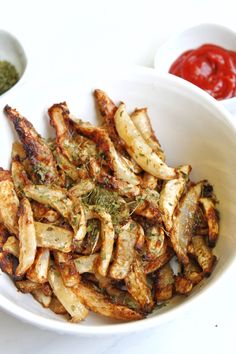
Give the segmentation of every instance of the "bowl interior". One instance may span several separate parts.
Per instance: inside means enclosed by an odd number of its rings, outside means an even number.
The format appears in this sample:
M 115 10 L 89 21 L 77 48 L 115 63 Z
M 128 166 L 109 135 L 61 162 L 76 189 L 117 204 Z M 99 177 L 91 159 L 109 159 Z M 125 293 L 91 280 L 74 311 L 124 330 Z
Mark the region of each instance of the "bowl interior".
M 127 109 L 131 111 L 136 107 L 148 107 L 149 114 L 154 128 L 166 154 L 168 165 L 177 166 L 183 164 L 191 164 L 193 169 L 191 177 L 194 181 L 208 179 L 214 186 L 216 194 L 219 200 L 219 208 L 221 215 L 221 225 L 219 241 L 215 250 L 219 261 L 213 274 L 202 287 L 196 288 L 188 298 L 179 298 L 155 313 L 147 319 L 139 322 L 122 325 L 95 315 L 90 315 L 88 319 L 82 323 L 77 325 L 66 323 L 64 319 L 43 308 L 29 295 L 24 295 L 18 292 L 6 275 L 0 276 L 0 304 L 13 314 L 44 327 L 55 329 L 63 332 L 82 333 L 115 333 L 122 331 L 136 330 L 160 323 L 166 319 L 170 313 L 177 316 L 185 305 L 191 304 L 204 292 L 216 282 L 234 260 L 236 245 L 235 231 L 236 223 L 236 199 L 235 180 L 236 162 L 235 158 L 236 144 L 236 134 L 234 129 L 212 98 L 200 90 L 171 75 L 159 76 L 152 70 L 137 70 L 131 71 L 113 71 L 113 75 L 106 70 L 100 70 L 100 76 L 93 74 L 86 76 L 82 73 L 76 76 L 73 74 L 62 81 L 33 85 L 26 85 L 15 91 L 14 95 L 0 98 L 0 113 L 5 103 L 14 106 L 32 122 L 40 133 L 45 136 L 50 135 L 51 130 L 49 126 L 46 111 L 51 104 L 66 100 L 72 113 L 88 121 L 96 122 L 96 113 L 92 93 L 95 88 L 100 88 L 106 91 L 116 102 L 123 101 L 127 104 Z M 1 112 L 1 130 L 0 149 L 6 153 L 0 156 L 0 165 L 5 168 L 9 167 L 9 160 L 12 142 L 15 138 L 12 127 Z M 34 99 L 28 99 L 33 94 Z
M 4 60 L 8 61 L 15 66 L 20 78 L 21 78 L 25 71 L 27 65 L 27 61 L 25 53 L 23 48 L 19 41 L 12 35 L 4 30 L 0 30 L 0 60 Z
M 213 24 L 202 24 L 197 26 L 187 29 L 171 38 L 157 50 L 155 57 L 154 65 L 157 72 L 161 73 L 168 72 L 171 65 L 182 53 L 190 49 L 194 49 L 206 43 L 219 45 L 227 49 L 236 51 L 236 33 L 228 28 L 219 25 Z

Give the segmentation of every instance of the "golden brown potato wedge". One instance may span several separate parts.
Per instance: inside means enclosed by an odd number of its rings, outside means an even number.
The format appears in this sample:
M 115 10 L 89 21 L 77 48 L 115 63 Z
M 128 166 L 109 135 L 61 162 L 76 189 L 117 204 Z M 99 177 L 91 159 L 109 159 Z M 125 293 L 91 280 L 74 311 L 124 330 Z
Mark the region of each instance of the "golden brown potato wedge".
M 184 274 L 185 278 L 190 280 L 193 284 L 194 285 L 198 284 L 203 278 L 204 277 L 204 273 L 202 270 L 194 260 L 190 259 L 190 262 L 186 265 L 184 267 Z
M 192 242 L 194 250 L 194 253 L 200 266 L 205 273 L 206 275 L 210 275 L 212 271 L 216 261 L 216 257 L 213 255 L 212 251 L 207 245 L 204 236 L 201 236 L 197 235 L 192 238 Z
M 19 247 L 19 264 L 16 270 L 16 275 L 19 276 L 25 274 L 27 270 L 31 267 L 34 262 L 35 258 L 37 245 L 36 240 L 36 235 L 32 211 L 30 203 L 27 198 L 23 198 L 20 202 L 19 211 L 19 242 L 20 240 Z
M 0 268 L 2 271 L 3 272 L 8 274 L 9 276 L 14 278 L 15 276 L 15 267 L 16 263 L 15 262 L 16 258 L 14 258 L 14 256 L 9 253 L 4 251 L 0 251 Z
M 186 278 L 182 275 L 179 275 L 175 276 L 175 283 L 174 281 L 175 289 L 176 293 L 180 294 L 185 295 L 189 294 L 193 287 L 193 285 L 192 281 Z
M 41 183 L 50 184 L 55 182 L 57 183 L 59 179 L 54 158 L 50 149 L 43 138 L 38 134 L 31 123 L 25 118 L 19 114 L 16 110 L 12 108 L 7 105 L 4 109 L 5 112 L 14 125 L 16 131 L 23 145 L 25 152 L 33 167 L 34 172 L 40 184 Z
M 145 234 L 146 238 L 146 258 L 149 260 L 154 260 L 162 254 L 165 240 L 165 236 L 164 232 L 162 228 L 158 226 L 152 226 L 147 229 Z
M 146 142 L 159 157 L 160 159 L 164 161 L 165 159 L 164 153 L 158 140 L 155 134 L 151 124 L 150 119 L 147 113 L 147 108 L 142 108 L 140 109 L 135 109 L 135 111 L 131 114 L 131 118 L 136 128 L 142 136 Z
M 13 182 L 9 171 L 7 171 L 0 169 L 0 220 L 9 231 L 17 236 L 18 234 L 18 219 L 17 214 L 19 205 L 19 201 L 15 191 Z
M 175 211 L 174 218 L 173 227 L 170 234 L 171 242 L 180 262 L 184 264 L 188 264 L 189 260 L 187 253 L 187 248 L 191 238 L 195 220 L 194 216 L 197 209 L 200 197 L 201 196 L 202 184 L 200 181 L 199 183 L 190 187 L 186 194 L 182 199 L 179 206 Z
M 34 282 L 39 283 L 44 283 L 48 281 L 48 274 L 50 258 L 50 253 L 48 249 L 44 248 L 37 248 L 37 250 L 35 260 L 33 264 L 28 270 L 26 275 L 28 279 Z
M 71 321 L 75 323 L 79 322 L 83 320 L 87 317 L 88 313 L 87 309 L 80 300 L 80 297 L 73 291 L 72 290 L 73 288 L 66 287 L 63 282 L 62 278 L 58 270 L 53 266 L 51 266 L 49 270 L 49 277 L 48 275 L 50 285 L 53 290 L 54 293 L 58 299 L 70 315 L 71 317 Z
M 59 227 L 49 224 L 37 222 L 35 222 L 36 238 L 37 242 L 37 246 L 40 247 L 47 248 L 53 250 L 58 250 L 67 253 L 71 251 L 72 249 L 72 245 L 73 233 L 70 231 L 63 228 Z
M 127 112 L 124 104 L 121 104 L 116 112 L 115 117 L 115 123 L 117 131 L 120 137 L 125 141 L 126 147 L 130 155 L 138 164 L 145 171 L 149 173 L 158 178 L 166 180 L 172 179 L 176 177 L 176 169 L 168 167 L 152 149 L 146 142 L 140 133 L 135 126 Z
M 166 264 L 157 271 L 157 278 L 155 290 L 155 297 L 158 302 L 165 301 L 171 299 L 173 295 L 174 285 L 174 274 L 172 268 L 171 268 L 169 263 Z
M 55 262 L 57 266 L 57 268 L 60 272 L 64 283 L 66 287 L 72 287 L 77 285 L 80 281 L 80 276 L 78 272 L 74 261 L 71 254 L 64 253 L 59 251 L 54 251 L 53 253 Z
M 55 295 L 53 295 L 49 306 L 50 310 L 52 311 L 56 314 L 67 314 L 67 312 L 63 305 L 60 302 Z
M 74 260 L 75 265 L 77 270 L 79 274 L 87 273 L 94 273 L 95 269 L 95 265 L 99 257 L 99 254 L 97 253 L 86 256 L 77 256 Z
M 204 209 L 208 225 L 208 237 L 209 245 L 212 247 L 214 247 L 216 243 L 218 237 L 219 231 L 219 226 L 217 213 L 216 211 L 214 202 L 209 198 L 200 198 L 200 202 L 202 205 Z
M 123 279 L 127 276 L 135 254 L 134 248 L 136 241 L 136 235 L 134 231 L 136 227 L 135 223 L 132 221 L 128 221 L 120 230 L 116 243 L 116 249 L 112 265 L 111 265 L 109 274 L 113 278 L 118 280 Z
M 138 256 L 137 255 L 131 266 L 131 268 L 128 274 L 125 279 L 125 283 L 128 291 L 132 296 L 139 304 L 143 310 L 148 312 L 153 308 L 154 304 L 151 291 L 149 287 L 148 286 L 146 276 L 144 271 L 142 262 Z
M 173 250 L 167 247 L 167 243 L 164 243 L 163 249 L 163 253 L 160 256 L 153 260 L 145 263 L 144 268 L 144 272 L 147 274 L 151 273 L 157 270 L 163 266 L 170 261 L 174 254 Z
M 43 291 L 40 289 L 35 289 L 37 290 L 33 290 L 31 293 L 33 296 L 43 307 L 47 308 L 51 305 L 50 304 L 52 297 L 50 296 L 45 295 Z
M 3 250 L 4 251 L 9 253 L 13 255 L 18 258 L 19 256 L 19 240 L 14 236 L 9 236 L 4 244 L 2 248 Z
M 16 281 L 15 284 L 18 290 L 22 292 L 23 293 L 31 293 L 36 290 L 41 289 L 41 285 L 42 286 L 40 283 L 36 283 L 29 280 L 18 280 L 20 281 Z
M 70 188 L 68 193 L 71 198 L 71 199 L 76 198 L 74 199 L 79 198 L 84 195 L 90 192 L 95 188 L 95 184 L 93 180 L 89 179 L 82 179 L 84 180 L 80 180 L 79 183 L 78 183 L 71 188 Z
M 32 183 L 29 179 L 23 166 L 22 163 L 16 160 L 12 160 L 11 169 L 11 173 L 15 189 L 19 197 L 21 197 L 24 195 L 23 190 L 25 186 Z
M 141 314 L 125 306 L 117 305 L 110 302 L 107 297 L 97 291 L 88 284 L 79 283 L 76 287 L 72 288 L 74 292 L 85 306 L 94 312 L 102 315 L 108 317 L 114 318 L 114 319 L 130 321 L 142 319 L 143 317 Z
M 141 181 L 141 187 L 144 189 L 148 189 L 146 188 L 153 190 L 155 190 L 157 186 L 158 179 L 154 176 L 146 172 L 143 175 L 143 177 Z

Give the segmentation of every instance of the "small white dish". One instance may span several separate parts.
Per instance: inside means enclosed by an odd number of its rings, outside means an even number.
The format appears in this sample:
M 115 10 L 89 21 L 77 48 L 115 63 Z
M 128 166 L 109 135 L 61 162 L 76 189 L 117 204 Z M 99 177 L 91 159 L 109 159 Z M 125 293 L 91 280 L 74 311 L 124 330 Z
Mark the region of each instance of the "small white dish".
M 155 70 L 159 73 L 168 73 L 171 65 L 182 53 L 190 49 L 194 49 L 202 45 L 207 43 L 214 44 L 224 47 L 224 48 L 236 51 L 236 33 L 232 30 L 226 27 L 220 25 L 214 24 L 201 24 L 196 26 L 189 28 L 177 34 L 172 37 L 159 48 L 156 53 L 154 63 Z
M 25 74 L 27 66 L 27 59 L 26 54 L 23 47 L 18 39 L 8 32 L 4 30 L 0 30 L 0 59 L 1 61 L 5 60 L 9 62 L 14 65 L 19 75 L 19 79 L 17 83 L 10 89 L 3 94 L 5 94 L 14 88 L 18 85 L 18 83 L 22 81 L 22 79 Z

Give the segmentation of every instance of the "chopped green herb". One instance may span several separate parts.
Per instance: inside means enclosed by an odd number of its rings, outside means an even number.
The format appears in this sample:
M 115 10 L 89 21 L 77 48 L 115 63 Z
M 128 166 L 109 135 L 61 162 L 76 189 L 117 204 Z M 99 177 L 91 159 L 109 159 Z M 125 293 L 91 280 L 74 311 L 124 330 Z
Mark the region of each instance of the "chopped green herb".
M 13 86 L 14 86 L 19 79 L 19 76 L 17 72 L 15 67 L 10 63 L 7 61 L 0 61 L 0 95 L 7 91 L 8 90 Z

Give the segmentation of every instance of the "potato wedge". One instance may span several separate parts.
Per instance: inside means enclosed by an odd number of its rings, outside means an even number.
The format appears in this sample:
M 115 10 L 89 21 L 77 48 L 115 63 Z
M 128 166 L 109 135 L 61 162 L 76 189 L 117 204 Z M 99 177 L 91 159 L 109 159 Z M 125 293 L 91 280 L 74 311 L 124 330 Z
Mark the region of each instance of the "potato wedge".
M 44 292 L 40 289 L 35 289 L 37 290 L 33 290 L 31 293 L 36 300 L 45 308 L 48 308 L 50 305 L 52 297 L 50 296 L 45 295 Z
M 52 208 L 59 212 L 63 217 L 68 218 L 69 218 L 71 213 L 72 203 L 70 199 L 67 196 L 66 190 L 63 189 L 58 187 L 53 186 L 41 185 L 28 185 L 24 188 L 24 192 L 27 197 L 32 199 L 40 203 L 48 205 Z
M 142 136 L 146 142 L 151 148 L 159 157 L 163 162 L 165 159 L 164 153 L 158 140 L 156 137 L 150 121 L 150 119 L 147 113 L 147 108 L 142 108 L 140 109 L 135 109 L 135 111 L 130 116 L 136 128 Z
M 79 182 L 71 188 L 69 190 L 68 195 L 72 198 L 70 199 L 76 198 L 74 199 L 79 198 L 84 195 L 90 192 L 95 188 L 95 184 L 93 180 L 89 179 L 85 179 L 80 181 Z
M 129 221 L 122 227 L 118 235 L 116 243 L 116 249 L 112 265 L 111 264 L 109 275 L 113 278 L 119 280 L 123 279 L 127 276 L 135 255 L 134 248 L 136 241 L 136 235 L 134 231 L 136 225 L 133 221 Z
M 149 228 L 148 228 L 145 235 L 146 237 L 146 258 L 149 260 L 154 260 L 162 254 L 165 240 L 165 236 L 164 232 L 162 228 L 158 226 L 153 226 Z
M 157 271 L 157 278 L 155 290 L 155 297 L 158 302 L 165 301 L 171 299 L 173 295 L 174 285 L 174 274 L 172 268 L 171 268 L 169 263 L 167 263 Z
M 204 277 L 204 274 L 200 267 L 199 267 L 197 263 L 190 259 L 190 262 L 186 265 L 184 267 L 184 276 L 185 278 L 190 280 L 193 284 L 194 285 L 198 284 Z
M 208 237 L 209 245 L 212 247 L 214 247 L 216 243 L 218 237 L 219 231 L 219 226 L 217 213 L 216 211 L 214 202 L 209 198 L 200 198 L 200 202 L 202 205 L 204 209 L 208 225 Z
M 145 236 L 143 228 L 140 224 L 136 222 L 135 224 L 135 228 L 134 231 L 136 235 L 136 239 L 135 248 L 137 251 L 141 251 L 143 249 L 145 242 Z
M 44 248 L 37 248 L 36 256 L 33 265 L 29 268 L 27 272 L 26 277 L 30 280 L 37 283 L 43 283 L 47 282 L 48 278 L 48 274 L 50 258 L 50 253 L 48 249 Z
M 44 140 L 36 131 L 31 123 L 27 119 L 22 116 L 14 109 L 7 105 L 4 110 L 10 120 L 14 125 L 16 131 L 23 145 L 25 152 L 33 167 L 35 175 L 40 183 L 50 184 L 55 182 L 56 184 L 59 180 L 56 165 L 56 164 L 51 151 Z
M 67 314 L 67 312 L 63 305 L 60 302 L 55 295 L 53 297 L 52 295 L 51 301 L 49 306 L 50 310 L 54 312 L 56 314 Z
M 9 236 L 4 244 L 2 248 L 3 250 L 4 251 L 9 253 L 13 255 L 17 258 L 19 257 L 19 240 L 14 236 Z
M 186 278 L 182 275 L 179 275 L 175 276 L 175 283 L 174 281 L 175 289 L 176 293 L 183 295 L 186 295 L 190 293 L 193 287 L 193 283 L 188 279 Z
M 95 267 L 95 265 L 99 257 L 99 254 L 97 253 L 86 256 L 79 256 L 74 259 L 74 262 L 77 270 L 79 274 L 87 273 L 94 273 Z
M 14 258 L 14 256 L 9 253 L 4 251 L 0 251 L 0 268 L 2 271 L 3 272 L 9 275 L 9 276 L 14 278 L 15 276 L 15 267 L 16 263 L 15 262 L 16 258 Z
M 158 156 L 146 142 L 135 126 L 128 114 L 125 108 L 125 104 L 121 104 L 116 112 L 115 117 L 115 123 L 117 131 L 120 137 L 125 141 L 126 147 L 130 155 L 138 164 L 145 171 L 160 179 L 168 180 L 172 179 L 176 177 L 176 169 L 168 167 Z
M 39 222 L 35 222 L 34 224 L 35 226 L 37 245 L 39 247 L 47 248 L 53 250 L 58 250 L 67 253 L 71 251 L 72 249 L 72 245 L 73 233 L 70 231 L 63 228 L 48 224 Z
M 191 170 L 191 168 L 188 164 L 187 166 L 183 166 L 179 169 L 179 171 L 185 174 L 180 174 L 180 176 L 176 179 L 171 180 L 166 182 L 163 187 L 160 194 L 159 206 L 162 213 L 162 216 L 165 227 L 168 232 L 171 230 L 173 222 L 173 218 L 174 212 L 184 191 L 187 182 L 188 176 Z
M 40 283 L 36 283 L 29 280 L 19 280 L 21 281 L 16 281 L 15 284 L 18 290 L 22 292 L 23 293 L 31 293 L 36 290 L 41 289 L 41 285 L 42 286 Z
M 50 266 L 48 277 L 50 285 L 53 290 L 54 293 L 60 302 L 71 316 L 71 321 L 75 323 L 79 322 L 83 320 L 87 317 L 88 313 L 87 309 L 80 300 L 80 297 L 76 295 L 76 293 L 71 289 L 73 288 L 66 287 L 63 282 L 62 278 L 58 270 L 52 266 Z
M 138 177 L 131 171 L 119 156 L 115 148 L 106 131 L 102 128 L 94 126 L 89 123 L 86 123 L 80 120 L 73 120 L 76 130 L 80 133 L 93 140 L 97 145 L 100 150 L 106 155 L 106 159 L 109 166 L 114 172 L 115 176 L 119 179 L 123 180 L 131 184 L 138 185 L 139 181 Z
M 54 251 L 53 253 L 55 262 L 57 266 L 57 268 L 60 272 L 61 276 L 66 287 L 72 287 L 77 285 L 80 281 L 80 276 L 78 272 L 74 261 L 71 254 L 67 254 L 59 251 Z
M 36 242 L 36 235 L 32 211 L 30 203 L 27 198 L 23 198 L 20 202 L 19 211 L 19 242 L 20 240 L 19 249 L 19 264 L 16 270 L 16 275 L 19 276 L 25 274 L 27 270 L 31 267 L 34 262 L 36 254 L 37 243 Z
M 101 224 L 101 228 L 100 235 L 102 242 L 100 253 L 100 256 L 97 263 L 98 267 L 98 271 L 102 276 L 106 276 L 112 255 L 114 242 L 114 229 L 111 218 L 110 214 L 106 213 L 103 209 L 95 206 L 89 206 L 87 216 L 86 215 L 87 220 L 93 218 L 97 218 L 100 220 Z
M 200 181 L 199 183 L 190 187 L 186 194 L 182 199 L 178 208 L 175 212 L 174 217 L 173 227 L 171 231 L 170 236 L 171 242 L 175 251 L 180 262 L 184 264 L 188 264 L 189 260 L 187 253 L 187 248 L 189 243 L 191 239 L 194 223 L 195 222 L 194 218 L 195 212 L 196 212 L 201 194 L 202 187 L 202 183 Z
M 153 190 L 155 190 L 157 186 L 158 179 L 154 176 L 146 172 L 143 175 L 143 176 L 141 183 L 141 187 L 144 189 L 148 189 L 146 188 Z
M 132 296 L 139 304 L 141 307 L 143 311 L 148 312 L 153 308 L 154 304 L 151 291 L 149 287 L 148 286 L 146 277 L 141 260 L 140 260 L 137 255 L 131 266 L 131 268 L 128 274 L 125 279 L 125 283 L 128 291 Z
M 79 283 L 76 287 L 72 288 L 74 292 L 85 306 L 89 308 L 92 312 L 98 313 L 104 316 L 109 317 L 120 320 L 124 320 L 129 321 L 142 319 L 143 317 L 141 314 L 125 306 L 117 305 L 110 302 L 107 297 L 106 297 L 101 293 L 98 292 L 88 284 Z
M 17 214 L 19 205 L 19 201 L 15 191 L 13 182 L 9 171 L 7 171 L 0 169 L 0 220 L 9 231 L 17 236 L 18 236 L 18 219 Z
M 77 181 L 80 177 L 81 175 L 79 169 L 67 159 L 68 158 L 64 156 L 59 148 L 56 148 L 56 149 L 53 153 L 55 159 L 57 164 L 64 173 L 68 176 L 74 181 Z
M 216 261 L 216 257 L 213 255 L 212 251 L 207 245 L 204 237 L 202 236 L 197 235 L 192 238 L 192 242 L 194 249 L 194 253 L 200 266 L 207 276 L 209 276 L 210 275 L 212 271 Z
M 173 257 L 174 253 L 171 249 L 167 247 L 167 243 L 164 243 L 163 248 L 163 252 L 160 256 L 153 260 L 145 263 L 144 268 L 144 272 L 147 274 L 151 273 L 159 269 L 167 263 L 169 262 L 172 257 Z
M 20 197 L 24 195 L 23 192 L 24 187 L 29 184 L 32 184 L 27 175 L 23 165 L 22 164 L 22 163 L 16 160 L 12 160 L 11 169 L 11 173 L 15 189 L 17 193 Z

